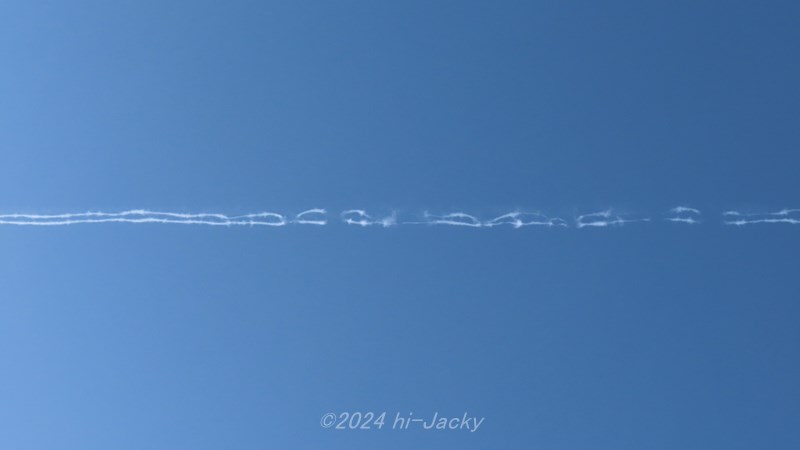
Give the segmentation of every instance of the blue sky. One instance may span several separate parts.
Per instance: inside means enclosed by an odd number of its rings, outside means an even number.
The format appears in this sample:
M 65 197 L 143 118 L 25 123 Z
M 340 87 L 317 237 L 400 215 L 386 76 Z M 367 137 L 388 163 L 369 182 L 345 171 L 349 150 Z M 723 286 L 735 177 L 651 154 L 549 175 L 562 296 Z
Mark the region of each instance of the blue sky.
M 792 449 L 800 446 L 796 285 L 798 230 L 790 225 L 722 226 L 723 210 L 772 211 L 798 206 L 799 6 L 793 2 L 333 2 L 11 2 L 0 5 L 0 213 L 54 213 L 135 209 L 240 214 L 264 210 L 292 214 L 311 208 L 407 213 L 465 211 L 489 218 L 518 208 L 567 217 L 606 209 L 658 215 L 679 204 L 702 209 L 705 223 L 695 226 L 657 222 L 599 229 L 407 227 L 297 226 L 270 228 L 112 224 L 43 228 L 0 226 L 0 396 L 0 447 L 28 449 L 185 448 L 293 448 Z M 461 415 L 465 412 L 487 418 L 479 431 L 335 430 L 320 428 L 321 415 L 346 411 Z

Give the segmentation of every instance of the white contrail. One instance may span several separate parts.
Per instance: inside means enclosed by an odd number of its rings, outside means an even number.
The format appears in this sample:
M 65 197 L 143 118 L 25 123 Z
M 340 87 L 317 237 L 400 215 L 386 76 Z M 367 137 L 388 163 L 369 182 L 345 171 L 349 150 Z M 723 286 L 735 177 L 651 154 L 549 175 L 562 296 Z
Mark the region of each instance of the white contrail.
M 670 218 L 665 218 L 664 220 L 672 222 L 690 224 L 691 225 L 700 223 L 701 222 L 697 219 L 690 217 L 668 217 Z
M 0 225 L 37 226 L 64 226 L 82 224 L 121 223 L 142 224 L 146 223 L 167 224 L 202 225 L 217 226 L 283 226 L 284 223 L 268 222 L 253 220 L 245 220 L 211 221 L 191 219 L 179 220 L 150 217 L 135 219 L 123 218 L 87 219 L 55 220 L 42 221 L 30 220 L 0 220 Z
M 527 226 L 542 226 L 551 227 L 556 226 L 567 227 L 567 222 L 560 218 L 552 218 L 539 213 L 528 213 L 516 211 L 496 217 L 482 224 L 486 227 L 493 227 L 506 224 L 510 225 L 514 228 L 519 228 Z
M 103 212 L 94 212 L 55 214 L 0 214 L 0 225 L 37 226 L 62 226 L 82 224 L 123 223 L 142 224 L 146 223 L 221 226 L 283 226 L 288 223 L 284 215 L 268 212 L 262 212 L 236 216 L 231 216 L 215 213 L 181 213 L 154 211 L 139 209 L 113 213 Z
M 385 217 L 381 219 L 376 219 L 369 215 L 365 210 L 355 209 L 347 210 L 341 213 L 341 215 L 343 222 L 349 225 L 355 225 L 364 227 L 369 226 L 378 225 L 384 227 L 390 227 L 397 224 L 396 216 L 395 212 L 390 216 Z
M 691 225 L 700 223 L 700 215 L 702 214 L 700 210 L 694 208 L 683 206 L 679 206 L 671 209 L 669 212 L 671 216 L 664 219 L 664 220 L 672 222 L 689 224 Z
M 421 222 L 404 222 L 407 224 L 416 224 L 439 225 L 461 226 L 468 227 L 478 228 L 483 226 L 483 224 L 479 219 L 472 215 L 462 212 L 449 213 L 442 215 L 434 215 L 430 214 L 426 211 L 423 216 L 424 216 L 425 220 Z
M 627 223 L 642 222 L 650 222 L 649 218 L 628 219 L 618 215 L 613 215 L 611 209 L 608 210 L 581 215 L 576 218 L 576 227 L 580 229 L 586 227 L 594 227 L 603 228 L 611 226 L 621 226 Z
M 324 217 L 327 213 L 325 209 L 318 208 L 314 208 L 302 212 L 296 215 L 294 220 L 291 222 L 301 224 L 317 225 L 322 226 L 327 224 L 327 219 Z
M 257 221 L 257 224 L 275 226 L 285 226 L 288 222 L 285 216 L 281 214 L 269 212 L 262 212 L 258 213 L 252 213 L 244 215 L 234 216 L 226 220 L 235 225 L 239 221 L 246 222 L 253 219 L 267 219 L 270 221 Z M 246 219 L 248 220 L 241 220 Z
M 47 215 L 37 214 L 21 214 L 17 213 L 0 215 L 0 219 L 24 219 L 39 220 L 62 219 L 78 219 L 96 217 L 112 218 L 116 217 L 139 216 L 168 217 L 182 219 L 203 219 L 210 218 L 224 220 L 230 220 L 231 218 L 223 214 L 207 213 L 191 214 L 168 212 L 162 212 L 139 209 L 137 210 L 131 210 L 115 213 L 97 212 L 71 213 Z
M 323 226 L 329 223 L 326 209 L 314 208 L 300 212 L 292 217 L 274 212 L 258 212 L 231 216 L 219 213 L 186 213 L 135 209 L 118 212 L 91 211 L 76 213 L 48 214 L 14 213 L 0 214 L 0 225 L 33 226 L 47 227 L 83 224 L 120 223 L 141 224 L 173 224 L 219 226 L 254 226 L 283 227 L 291 224 Z M 460 211 L 437 215 L 425 212 L 421 221 L 398 221 L 397 212 L 385 217 L 376 217 L 361 209 L 350 209 L 340 213 L 341 221 L 345 224 L 363 227 L 376 226 L 387 228 L 399 225 L 434 225 L 476 228 L 492 228 L 506 225 L 515 229 L 531 226 L 556 227 L 571 227 L 566 221 L 558 217 L 551 217 L 538 212 L 513 211 L 485 220 L 475 215 Z M 783 209 L 777 212 L 757 213 L 745 213 L 733 210 L 722 212 L 723 224 L 740 226 L 756 224 L 800 224 L 800 209 Z M 575 218 L 575 228 L 604 228 L 638 222 L 651 222 L 650 218 L 628 214 L 622 215 L 609 210 L 579 215 Z M 664 221 L 694 225 L 702 222 L 700 210 L 686 206 L 678 206 L 669 210 L 663 217 Z
M 473 215 L 462 212 L 453 212 L 440 215 L 436 215 L 425 212 L 423 215 L 424 220 L 420 221 L 412 221 L 402 222 L 403 224 L 414 225 L 438 225 L 457 226 L 475 228 L 490 228 L 505 225 L 509 225 L 514 228 L 521 228 L 527 226 L 544 226 L 551 227 L 555 226 L 568 227 L 567 223 L 563 219 L 555 217 L 550 217 L 540 213 L 533 213 L 514 211 L 485 221 Z
M 744 213 L 737 211 L 727 211 L 722 214 L 725 218 L 724 225 L 732 225 L 741 226 L 755 224 L 761 224 L 782 223 L 795 225 L 800 223 L 800 209 L 784 209 L 777 212 L 769 213 Z
M 683 206 L 678 206 L 676 207 L 671 209 L 670 212 L 675 213 L 691 213 L 699 215 L 702 212 L 699 210 L 694 208 Z

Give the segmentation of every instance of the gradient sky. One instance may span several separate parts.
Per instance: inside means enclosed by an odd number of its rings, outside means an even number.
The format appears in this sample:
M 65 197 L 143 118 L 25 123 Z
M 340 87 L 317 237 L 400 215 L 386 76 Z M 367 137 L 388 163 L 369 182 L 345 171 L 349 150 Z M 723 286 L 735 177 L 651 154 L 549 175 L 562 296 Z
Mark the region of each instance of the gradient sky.
M 143 208 L 184 212 L 298 212 L 315 207 L 409 212 L 462 210 L 488 217 L 524 207 L 566 217 L 608 208 L 651 214 L 684 204 L 704 210 L 702 225 L 655 223 L 604 229 L 469 229 L 446 227 L 355 228 L 340 224 L 273 229 L 111 224 L 47 228 L 0 227 L 0 448 L 16 449 L 518 448 L 523 449 L 800 449 L 800 341 L 797 279 L 800 226 L 724 227 L 719 213 L 728 209 L 767 211 L 800 206 L 798 107 L 800 103 L 800 5 L 796 2 L 681 1 L 613 2 L 321 1 L 140 1 L 6 1 L 0 7 L 0 212 L 52 213 Z M 485 416 L 479 431 L 331 430 L 320 427 L 321 415 L 345 411 Z

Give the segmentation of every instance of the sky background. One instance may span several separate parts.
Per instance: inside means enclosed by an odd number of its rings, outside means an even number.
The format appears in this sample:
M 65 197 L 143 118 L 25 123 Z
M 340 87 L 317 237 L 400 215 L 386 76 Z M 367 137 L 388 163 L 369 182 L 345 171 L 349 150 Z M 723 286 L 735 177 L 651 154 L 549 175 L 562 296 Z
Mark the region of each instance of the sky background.
M 0 7 L 0 212 L 52 213 L 141 208 L 182 212 L 244 213 L 265 210 L 291 214 L 315 207 L 404 213 L 466 211 L 488 218 L 520 207 L 566 217 L 606 208 L 656 215 L 680 204 L 703 210 L 703 225 L 651 223 L 604 229 L 470 229 L 450 227 L 355 228 L 336 222 L 324 227 L 240 228 L 111 224 L 48 228 L 0 227 L 0 447 L 18 449 L 510 448 L 561 449 L 795 449 L 800 447 L 800 348 L 797 261 L 800 228 L 787 225 L 724 227 L 719 213 L 728 209 L 771 211 L 800 205 L 798 109 L 800 102 L 800 5 L 796 2 L 683 1 L 643 2 L 294 1 L 290 2 L 131 1 L 109 2 L 7 1 Z M 321 429 L 320 416 L 344 411 L 486 416 L 478 432 Z

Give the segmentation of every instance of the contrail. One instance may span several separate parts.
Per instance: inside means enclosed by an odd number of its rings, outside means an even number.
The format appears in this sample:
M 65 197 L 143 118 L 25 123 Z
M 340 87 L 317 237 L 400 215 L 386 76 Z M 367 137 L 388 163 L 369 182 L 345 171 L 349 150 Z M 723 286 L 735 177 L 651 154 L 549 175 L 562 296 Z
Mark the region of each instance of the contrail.
M 784 209 L 777 212 L 769 213 L 744 213 L 737 211 L 727 211 L 723 213 L 725 219 L 723 223 L 726 225 L 732 225 L 741 226 L 755 224 L 769 224 L 782 223 L 795 225 L 800 223 L 800 209 Z
M 682 213 L 687 212 L 685 213 L 701 214 L 701 211 L 697 209 L 689 207 L 683 206 L 678 206 L 676 207 L 671 209 L 670 212 L 677 213 Z
M 679 206 L 669 210 L 670 216 L 663 220 L 679 223 L 685 223 L 691 225 L 700 223 L 701 210 L 684 206 Z
M 189 214 L 169 212 L 160 212 L 140 209 L 138 210 L 130 210 L 117 213 L 96 212 L 72 213 L 48 215 L 34 214 L 6 214 L 0 215 L 0 219 L 24 219 L 39 220 L 62 219 L 77 219 L 97 217 L 115 217 L 138 216 L 157 216 L 184 219 L 203 219 L 210 218 L 224 220 L 230 220 L 231 218 L 222 214 L 207 213 L 193 214 Z
M 200 225 L 221 227 L 244 226 L 282 227 L 290 225 L 303 225 L 324 226 L 329 224 L 327 209 L 312 208 L 293 215 L 265 211 L 238 215 L 230 215 L 218 213 L 188 213 L 135 209 L 118 212 L 91 211 L 76 213 L 47 214 L 13 213 L 0 214 L 0 225 L 49 227 L 85 224 L 120 223 L 139 224 L 167 224 Z M 472 228 L 492 228 L 504 226 L 517 229 L 531 226 L 553 228 L 570 228 L 572 223 L 558 217 L 553 217 L 537 212 L 525 212 L 517 210 L 487 219 L 462 211 L 434 214 L 425 211 L 420 219 L 415 221 L 399 220 L 397 211 L 388 216 L 375 216 L 362 209 L 348 209 L 339 214 L 342 223 L 362 227 L 376 226 L 386 228 L 402 225 L 450 226 Z M 740 226 L 759 224 L 800 224 L 800 209 L 783 209 L 777 212 L 757 213 L 748 213 L 732 210 L 721 213 L 722 224 Z M 636 222 L 653 222 L 649 217 L 614 213 L 612 209 L 578 215 L 573 221 L 576 229 L 617 227 Z M 659 220 L 692 225 L 703 223 L 701 210 L 686 206 L 677 206 L 666 212 Z
M 580 215 L 576 219 L 576 227 L 580 229 L 586 227 L 596 227 L 603 228 L 611 226 L 621 226 L 628 223 L 643 222 L 649 222 L 650 218 L 637 218 L 629 219 L 622 216 L 612 214 L 612 210 L 609 209 L 604 211 Z
M 48 215 L 40 214 L 0 214 L 0 225 L 37 226 L 62 226 L 84 224 L 120 223 L 143 224 L 147 223 L 222 226 L 270 226 L 274 227 L 285 226 L 288 222 L 284 215 L 270 212 L 263 212 L 234 216 L 229 216 L 217 213 L 197 213 L 193 214 L 144 210 L 140 209 L 114 213 L 102 212 L 94 212 L 55 214 Z M 303 219 L 302 215 L 312 212 L 319 212 L 323 210 L 309 210 L 297 216 L 295 223 L 308 223 L 317 222 Z
M 210 221 L 190 219 L 182 220 L 158 218 L 154 217 L 138 218 L 139 219 L 127 218 L 86 219 L 45 221 L 25 220 L 0 220 L 0 225 L 37 226 L 64 226 L 80 224 L 121 223 L 142 224 L 146 223 L 169 224 L 202 225 L 217 226 L 282 226 L 286 223 L 251 220 Z
M 482 222 L 474 216 L 463 212 L 448 213 L 443 215 L 435 215 L 431 214 L 426 211 L 423 215 L 425 220 L 421 222 L 404 222 L 408 224 L 445 225 L 454 226 L 458 226 L 478 228 L 483 226 Z
M 555 226 L 568 227 L 567 222 L 560 218 L 550 217 L 540 213 L 530 213 L 517 211 L 513 211 L 496 217 L 489 220 L 484 221 L 473 215 L 462 212 L 453 212 L 440 215 L 436 215 L 425 212 L 422 221 L 414 221 L 402 222 L 403 224 L 412 225 L 439 225 L 454 226 L 476 228 L 490 228 L 504 225 L 508 225 L 514 228 L 520 228 L 528 226 L 544 226 L 551 227 Z
M 303 224 L 316 225 L 323 226 L 327 224 L 327 219 L 324 217 L 327 213 L 325 209 L 318 208 L 314 208 L 302 212 L 296 215 L 292 223 Z
M 517 211 L 502 215 L 483 223 L 484 227 L 492 227 L 506 224 L 510 225 L 514 228 L 519 228 L 527 226 L 541 226 L 552 227 L 554 226 L 567 227 L 567 222 L 560 218 L 552 218 L 539 213 L 528 213 Z
M 343 222 L 349 225 L 355 225 L 364 227 L 368 226 L 379 225 L 383 227 L 390 227 L 397 224 L 396 216 L 394 213 L 390 216 L 380 219 L 376 219 L 369 215 L 365 210 L 355 209 L 347 210 L 341 213 L 341 215 Z

